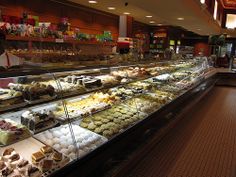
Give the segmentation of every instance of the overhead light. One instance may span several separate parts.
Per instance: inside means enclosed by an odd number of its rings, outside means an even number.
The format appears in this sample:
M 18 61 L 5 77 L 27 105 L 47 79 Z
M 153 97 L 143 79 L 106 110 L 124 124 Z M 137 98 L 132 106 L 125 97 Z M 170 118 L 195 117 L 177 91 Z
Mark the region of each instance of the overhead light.
M 148 23 L 153 24 L 155 23 L 155 21 L 151 21 Z
M 145 16 L 148 18 L 152 18 L 152 16 L 150 15 Z
M 182 17 L 178 17 L 177 20 L 182 21 L 185 19 Z
M 164 24 L 158 23 L 157 26 L 162 26 Z
M 115 10 L 117 8 L 113 7 L 108 7 L 108 10 Z
M 205 0 L 200 0 L 201 5 L 202 4 L 205 4 Z
M 94 4 L 99 3 L 95 0 L 90 0 L 88 1 L 90 4 Z
M 124 12 L 123 14 L 127 15 L 131 14 L 129 12 Z
M 196 30 L 201 31 L 201 29 L 199 28 Z

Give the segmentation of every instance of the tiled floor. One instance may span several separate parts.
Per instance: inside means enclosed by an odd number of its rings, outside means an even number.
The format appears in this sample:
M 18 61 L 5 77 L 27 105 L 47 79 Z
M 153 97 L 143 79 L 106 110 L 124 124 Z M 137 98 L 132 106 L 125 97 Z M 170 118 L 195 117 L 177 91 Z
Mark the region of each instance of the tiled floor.
M 166 137 L 151 150 L 126 177 L 236 177 L 236 88 L 216 87 L 187 114 L 178 123 L 166 136 Z

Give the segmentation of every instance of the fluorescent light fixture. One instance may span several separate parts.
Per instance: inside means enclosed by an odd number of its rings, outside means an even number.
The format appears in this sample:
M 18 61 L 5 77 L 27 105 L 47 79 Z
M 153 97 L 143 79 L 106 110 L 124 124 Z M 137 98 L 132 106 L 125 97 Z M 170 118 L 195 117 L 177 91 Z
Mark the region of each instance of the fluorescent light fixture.
M 202 4 L 205 4 L 205 0 L 200 0 L 201 5 Z
M 124 12 L 123 14 L 127 15 L 131 14 L 129 12 Z
M 218 4 L 217 0 L 215 0 L 214 11 L 214 12 L 213 16 L 216 21 L 217 17 Z
M 99 3 L 95 0 L 90 0 L 88 1 L 90 4 L 94 4 Z
M 148 23 L 154 24 L 155 22 L 156 21 L 151 21 Z
M 108 7 L 108 10 L 115 10 L 117 8 L 113 7 Z
M 182 21 L 185 19 L 182 17 L 178 17 L 177 20 Z
M 145 16 L 148 18 L 152 18 L 152 16 L 150 15 Z

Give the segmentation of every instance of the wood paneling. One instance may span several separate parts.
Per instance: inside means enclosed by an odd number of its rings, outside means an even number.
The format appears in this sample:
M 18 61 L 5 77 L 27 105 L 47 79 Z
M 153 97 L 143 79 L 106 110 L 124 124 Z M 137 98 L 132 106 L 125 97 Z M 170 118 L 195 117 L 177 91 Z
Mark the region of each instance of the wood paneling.
M 136 21 L 133 21 L 133 35 L 135 35 L 137 33 L 142 33 L 146 34 L 150 33 L 150 26 L 146 24 Z
M 131 37 L 132 39 L 133 35 L 133 21 L 134 21 L 133 17 L 129 16 L 127 16 L 127 37 Z
M 196 56 L 200 54 L 200 53 L 204 55 L 202 56 L 209 56 L 210 54 L 210 46 L 206 43 L 196 43 L 194 46 L 194 55 Z
M 70 3 L 66 1 L 59 1 L 63 3 L 59 3 L 51 0 L 10 0 L 12 1 L 6 0 L 0 0 L 0 9 L 2 10 L 2 14 L 7 15 L 16 16 L 21 17 L 23 12 L 27 12 L 28 14 L 35 15 L 40 17 L 40 21 L 47 22 L 51 22 L 56 24 L 59 23 L 62 17 L 68 17 L 72 27 L 76 27 L 80 29 L 83 33 L 96 34 L 103 33 L 103 31 L 111 31 L 115 39 L 117 39 L 119 32 L 118 33 L 119 27 L 119 17 L 115 15 L 93 9 L 79 5 L 74 3 Z

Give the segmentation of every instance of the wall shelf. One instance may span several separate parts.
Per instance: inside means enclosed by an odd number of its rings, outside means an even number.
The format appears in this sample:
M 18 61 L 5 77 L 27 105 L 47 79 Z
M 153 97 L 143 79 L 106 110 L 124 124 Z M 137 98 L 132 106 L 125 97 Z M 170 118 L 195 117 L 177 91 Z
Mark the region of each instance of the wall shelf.
M 48 38 L 32 37 L 24 37 L 11 35 L 7 35 L 6 38 L 6 39 L 10 41 L 14 41 L 37 42 L 43 42 L 60 43 L 66 43 L 80 45 L 93 45 L 110 46 L 115 46 L 116 44 L 116 42 L 107 42 L 91 41 L 83 41 L 75 40 L 71 38 L 72 39 L 64 39 Z

